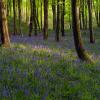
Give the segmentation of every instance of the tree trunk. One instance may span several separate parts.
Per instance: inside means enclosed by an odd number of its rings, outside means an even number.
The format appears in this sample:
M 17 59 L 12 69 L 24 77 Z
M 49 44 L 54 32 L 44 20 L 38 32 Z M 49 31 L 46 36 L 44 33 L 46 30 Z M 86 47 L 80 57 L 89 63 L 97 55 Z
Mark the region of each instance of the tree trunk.
M 88 7 L 89 19 L 89 26 L 90 38 L 90 43 L 94 43 L 95 42 L 94 37 L 92 24 L 92 0 L 88 0 Z
M 0 27 L 1 39 L 2 45 L 5 47 L 9 47 L 10 46 L 10 42 L 8 30 L 7 19 L 6 9 L 5 4 L 5 0 L 0 0 Z
M 41 27 L 41 32 L 43 27 L 42 22 L 43 24 L 42 19 L 42 15 L 43 17 L 42 11 L 42 7 L 43 9 L 42 4 L 42 0 L 41 2 L 41 6 L 40 15 Z
M 44 0 L 44 32 L 43 39 L 46 40 L 47 40 L 48 36 L 48 0 Z
M 64 29 L 64 20 L 65 8 L 65 0 L 62 0 L 62 3 L 61 10 L 62 8 L 61 13 L 61 28 L 62 36 L 65 36 Z
M 30 7 L 31 9 L 30 18 L 29 31 L 29 35 L 31 38 L 33 26 L 33 4 L 32 0 L 30 0 Z
M 57 0 L 57 21 L 56 25 L 57 23 L 56 28 L 56 41 L 59 42 L 60 38 L 60 7 L 59 0 Z
M 19 17 L 18 15 L 19 19 L 19 34 L 21 34 L 21 4 L 22 0 L 18 0 L 18 9 Z
M 78 56 L 81 60 L 89 62 L 93 62 L 92 61 L 87 54 L 83 47 L 82 36 L 81 38 L 80 28 L 79 15 L 79 0 L 71 0 L 72 2 L 71 1 L 72 7 L 72 19 L 73 33 L 75 46 Z
M 16 15 L 16 0 L 13 0 L 13 10 L 14 22 L 14 35 L 18 34 L 17 33 L 17 29 L 16 20 L 17 13 Z
M 56 28 L 56 5 L 55 0 L 52 0 L 52 6 L 53 18 L 53 29 L 55 32 Z

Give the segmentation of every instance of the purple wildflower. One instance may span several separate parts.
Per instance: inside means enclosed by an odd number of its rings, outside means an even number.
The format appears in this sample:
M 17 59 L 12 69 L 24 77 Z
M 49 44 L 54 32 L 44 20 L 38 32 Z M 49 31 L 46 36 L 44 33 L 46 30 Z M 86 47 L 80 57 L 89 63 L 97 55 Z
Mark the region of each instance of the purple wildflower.
M 30 95 L 30 91 L 27 89 L 25 89 L 24 92 L 25 95 L 28 96 Z
M 35 87 L 33 90 L 33 93 L 34 91 L 36 95 L 39 95 L 39 88 Z
M 8 68 L 7 70 L 9 74 L 12 74 L 13 70 L 14 70 L 13 67 L 12 68 Z
M 46 100 L 47 97 L 49 93 L 47 90 L 46 94 L 45 92 L 43 96 L 42 95 L 42 100 Z
M 21 72 L 22 71 L 18 68 L 17 67 L 16 71 L 19 75 Z
M 51 70 L 50 68 L 46 68 L 45 70 L 47 74 L 50 74 Z
M 39 78 L 41 75 L 41 71 L 38 69 L 36 69 L 34 73 L 34 76 Z
M 9 97 L 9 90 L 5 88 L 4 88 L 2 92 L 3 97 Z
M 28 72 L 26 71 L 23 72 L 23 77 L 27 77 L 28 76 Z
M 57 70 L 56 75 L 62 77 L 62 75 L 61 71 Z

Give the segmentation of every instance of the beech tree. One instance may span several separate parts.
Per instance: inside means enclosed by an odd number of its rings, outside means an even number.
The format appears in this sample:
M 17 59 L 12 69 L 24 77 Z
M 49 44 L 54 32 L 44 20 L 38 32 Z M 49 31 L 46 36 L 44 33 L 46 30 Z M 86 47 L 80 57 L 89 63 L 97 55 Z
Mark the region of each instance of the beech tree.
M 43 29 L 44 31 L 43 34 L 44 32 L 43 37 L 45 41 L 48 37 L 48 0 L 44 0 L 44 29 Z
M 52 7 L 53 19 L 53 29 L 55 32 L 56 28 L 56 1 L 54 0 L 52 0 Z
M 60 5 L 59 0 L 57 0 L 57 16 L 56 29 L 56 41 L 59 42 L 60 38 Z
M 0 0 L 0 27 L 1 39 L 2 45 L 5 47 L 9 47 L 10 45 L 9 32 L 8 31 L 7 18 L 6 9 L 5 0 Z
M 94 43 L 95 42 L 94 37 L 93 31 L 92 18 L 92 0 L 87 0 L 88 7 L 89 17 L 89 26 L 90 38 L 90 43 Z
M 93 62 L 92 61 L 89 56 L 86 52 L 83 46 L 83 43 L 81 35 L 80 28 L 79 16 L 79 12 L 80 2 L 79 1 L 81 0 L 71 0 L 72 8 L 72 19 L 73 33 L 75 46 L 78 56 L 81 60 L 89 62 Z
M 65 0 L 62 0 L 61 11 L 61 28 L 62 36 L 65 36 L 64 27 L 64 22 L 66 21 L 64 21 L 65 9 Z
M 14 25 L 14 35 L 18 34 L 17 33 L 17 29 L 16 20 L 17 13 L 16 12 L 16 7 L 17 3 L 16 5 L 16 0 L 13 0 L 13 16 L 14 20 L 13 18 L 14 22 L 13 21 Z
M 18 9 L 19 17 L 18 15 L 19 19 L 19 34 L 21 34 L 21 10 L 22 12 L 21 7 L 22 0 L 18 0 L 17 3 L 18 1 Z

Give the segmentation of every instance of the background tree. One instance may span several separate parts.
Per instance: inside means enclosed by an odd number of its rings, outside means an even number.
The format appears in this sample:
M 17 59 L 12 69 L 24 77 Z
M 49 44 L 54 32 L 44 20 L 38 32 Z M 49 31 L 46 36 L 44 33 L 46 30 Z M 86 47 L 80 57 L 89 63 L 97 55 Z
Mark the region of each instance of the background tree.
M 53 19 L 53 29 L 55 32 L 56 28 L 56 0 L 52 0 L 52 7 Z
M 17 8 L 16 9 L 17 3 L 17 1 L 15 0 L 13 0 L 13 12 L 14 20 L 13 18 L 14 22 L 14 35 L 18 34 L 17 33 L 17 25 L 16 21 L 17 13 L 16 14 Z
M 64 21 L 65 9 L 65 0 L 62 0 L 61 11 L 61 28 L 62 36 L 65 36 L 64 27 L 64 22 L 66 21 Z
M 95 42 L 94 37 L 93 31 L 92 20 L 92 0 L 87 0 L 88 6 L 89 18 L 89 26 L 90 38 L 90 43 L 94 43 Z
M 59 0 L 57 0 L 57 16 L 56 29 L 56 41 L 59 41 L 60 39 L 60 4 Z
M 18 0 L 17 3 L 18 1 L 18 10 L 19 16 L 18 14 L 19 20 L 19 34 L 21 34 L 21 6 L 22 0 Z
M 44 30 L 43 34 L 44 32 L 43 37 L 45 41 L 48 37 L 48 0 L 44 0 Z

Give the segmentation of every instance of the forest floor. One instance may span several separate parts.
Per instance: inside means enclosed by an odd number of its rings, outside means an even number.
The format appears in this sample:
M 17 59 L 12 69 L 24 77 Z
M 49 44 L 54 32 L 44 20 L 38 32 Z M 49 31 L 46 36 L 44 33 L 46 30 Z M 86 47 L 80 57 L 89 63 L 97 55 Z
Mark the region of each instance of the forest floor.
M 36 37 L 34 36 L 30 37 L 24 36 L 12 36 L 11 39 L 11 47 L 9 48 L 5 48 L 1 47 L 0 50 L 0 100 L 100 100 L 100 38 L 100 33 L 99 35 L 100 29 L 97 29 L 93 32 L 95 32 L 96 43 L 94 44 L 90 44 L 89 41 L 89 37 L 88 32 L 83 32 L 84 44 L 84 45 L 91 57 L 96 62 L 93 64 L 82 62 L 77 58 L 76 51 L 75 51 L 73 39 L 72 34 L 70 31 L 66 32 L 66 36 L 59 41 L 58 43 L 55 41 L 54 34 L 50 35 L 48 40 L 46 41 L 43 40 L 42 34 Z

